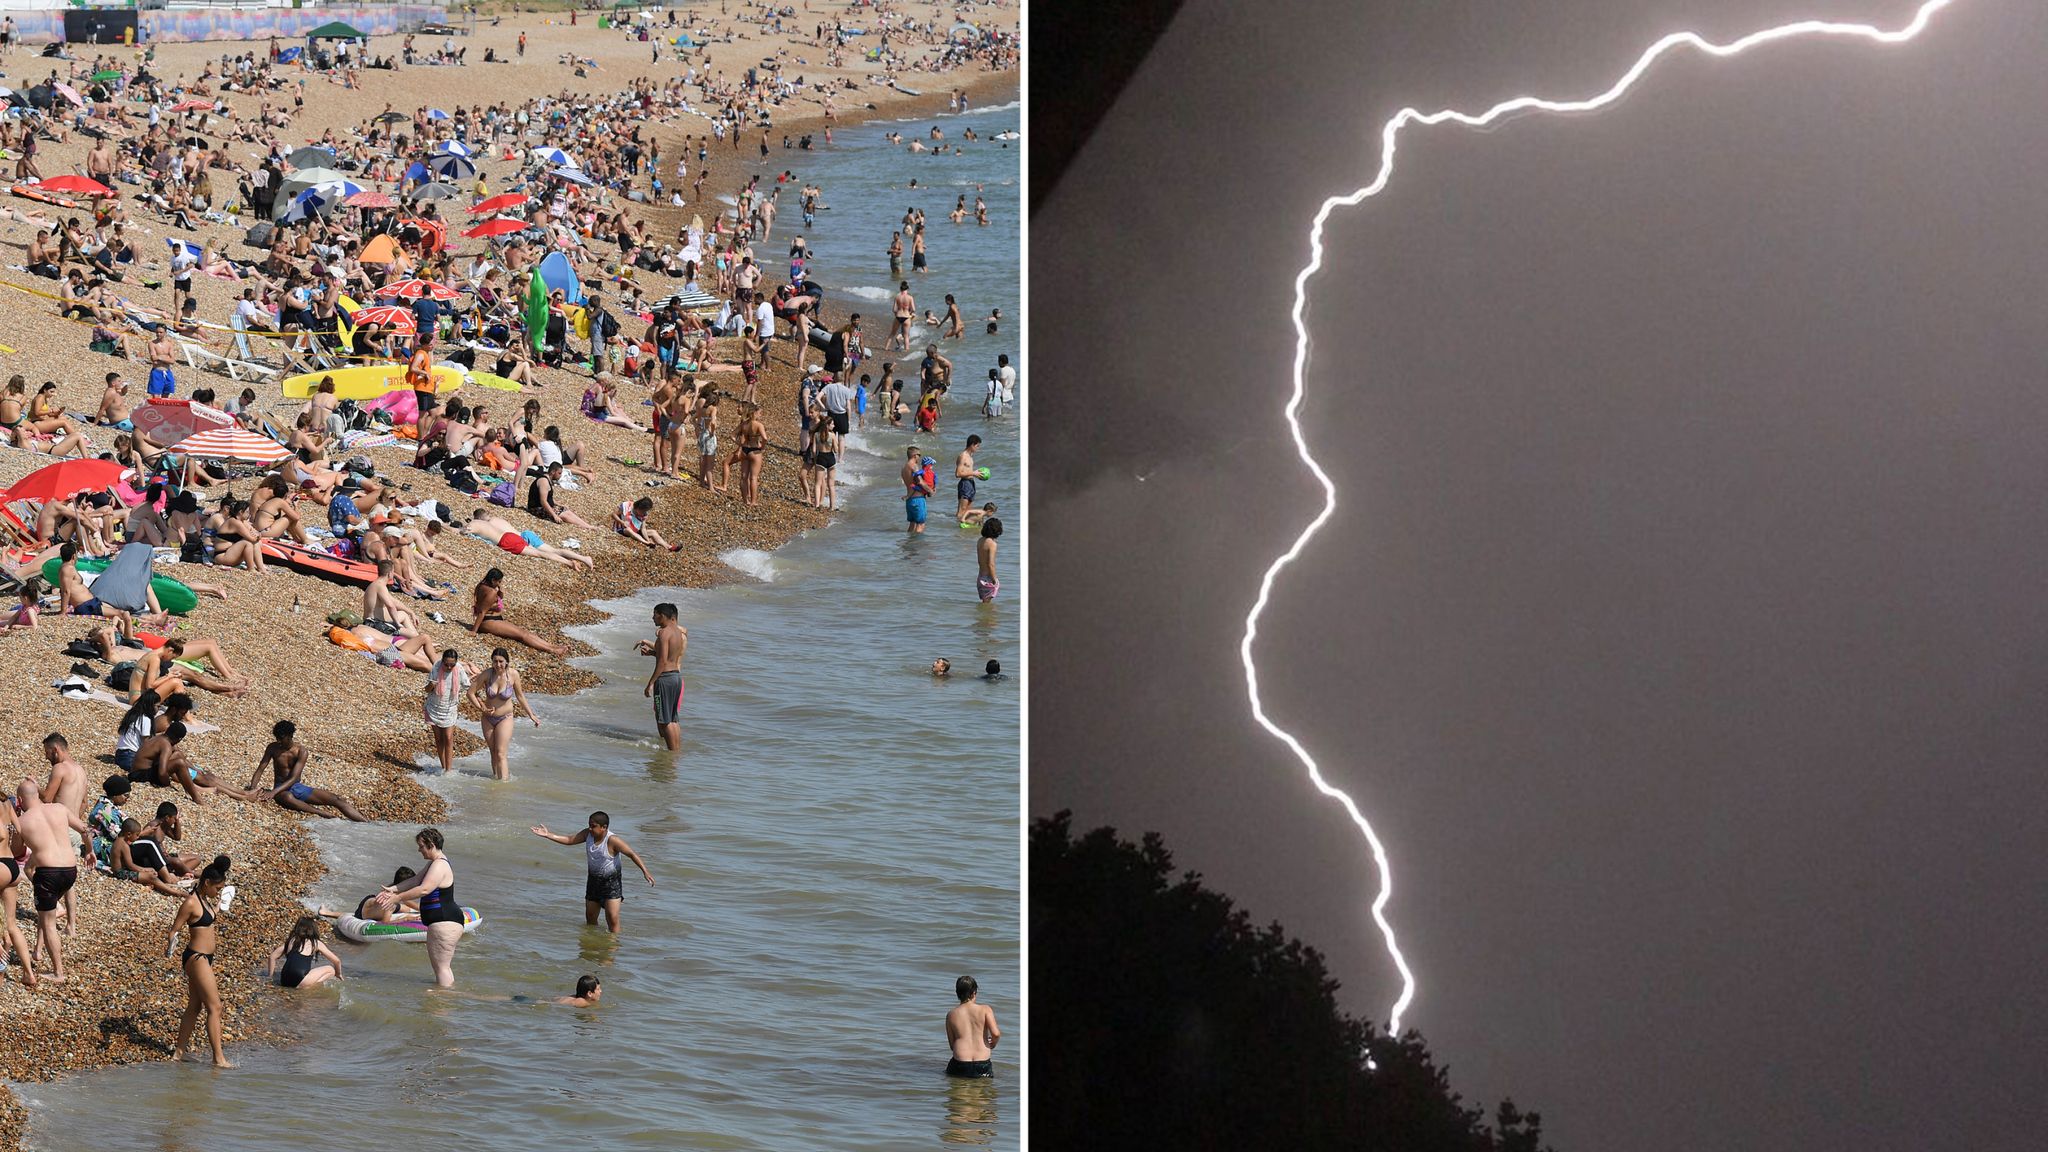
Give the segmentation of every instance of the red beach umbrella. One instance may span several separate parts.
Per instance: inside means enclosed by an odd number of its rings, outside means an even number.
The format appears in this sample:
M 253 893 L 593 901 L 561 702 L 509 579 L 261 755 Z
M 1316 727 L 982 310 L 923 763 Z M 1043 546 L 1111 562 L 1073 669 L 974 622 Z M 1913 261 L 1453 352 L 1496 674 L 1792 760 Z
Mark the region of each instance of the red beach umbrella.
M 374 324 L 410 334 L 416 331 L 416 321 L 411 309 L 387 305 L 382 305 L 360 309 L 353 314 L 353 326 L 360 327 Z
M 5 500 L 62 500 L 83 491 L 103 489 L 116 483 L 128 468 L 116 461 L 96 459 L 69 459 L 47 466 L 29 474 L 4 492 Z
M 398 202 L 388 193 L 372 190 L 364 190 L 350 195 L 344 201 L 345 206 L 357 208 L 391 208 Z
M 171 447 L 200 431 L 234 426 L 234 418 L 224 411 L 182 399 L 152 398 L 145 404 L 134 408 L 130 417 L 135 429 L 160 446 Z
M 176 104 L 169 109 L 172 114 L 205 109 L 210 110 L 215 106 L 211 101 L 191 99 Z
M 506 193 L 486 199 L 471 207 L 468 211 L 472 216 L 486 216 L 524 205 L 533 198 L 523 193 Z
M 44 181 L 37 187 L 41 190 L 62 193 L 102 197 L 115 195 L 112 189 L 97 181 L 87 177 L 75 175 L 62 175 Z
M 417 279 L 409 279 L 388 284 L 377 291 L 376 296 L 412 299 L 427 296 L 438 301 L 452 301 L 459 298 L 460 293 L 441 284 Z
M 465 237 L 475 238 L 494 237 L 525 230 L 528 226 L 527 222 L 500 217 L 487 221 L 463 233 Z

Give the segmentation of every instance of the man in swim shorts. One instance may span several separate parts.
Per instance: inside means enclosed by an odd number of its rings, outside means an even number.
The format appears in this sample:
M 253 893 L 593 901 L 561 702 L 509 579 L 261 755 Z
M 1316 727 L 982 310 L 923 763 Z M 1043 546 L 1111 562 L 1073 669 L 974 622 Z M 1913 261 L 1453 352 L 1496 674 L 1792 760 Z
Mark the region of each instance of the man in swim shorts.
M 978 985 L 972 976 L 962 976 L 956 982 L 956 994 L 960 1003 L 947 1013 L 945 1021 L 946 1034 L 952 1051 L 946 1070 L 948 1076 L 967 1078 L 988 1078 L 993 1076 L 992 1059 L 993 1049 L 1002 1036 L 992 1010 L 977 1001 Z
M 979 435 L 968 435 L 964 449 L 956 459 L 956 492 L 958 500 L 956 520 L 964 522 L 977 490 L 977 470 L 974 453 L 981 443 Z
M 652 614 L 658 633 L 653 641 L 640 641 L 637 647 L 641 654 L 654 656 L 656 664 L 642 695 L 652 698 L 657 730 L 670 752 L 678 751 L 680 741 L 679 712 L 685 689 L 680 663 L 686 651 L 688 632 L 678 624 L 678 610 L 676 604 L 665 602 L 655 606 Z
M 905 508 L 909 534 L 922 534 L 927 518 L 927 499 L 933 490 L 924 483 L 920 461 L 920 451 L 917 446 L 911 445 L 906 448 L 907 459 L 900 476 L 906 488 Z
M 55 804 L 43 802 L 34 782 L 23 778 L 16 792 L 16 828 L 36 865 L 29 879 L 38 923 L 38 949 L 47 953 L 51 963 L 51 983 L 64 982 L 61 935 L 57 929 L 58 908 L 77 880 L 80 862 L 78 851 L 74 849 L 71 833 L 75 832 L 86 838 L 83 861 L 86 868 L 96 865 L 87 825 L 75 814 Z
M 587 868 L 585 899 L 586 924 L 595 926 L 600 910 L 604 913 L 608 929 L 616 934 L 619 930 L 623 885 L 618 857 L 624 855 L 639 867 L 650 887 L 655 883 L 643 860 L 625 841 L 611 832 L 607 812 L 598 811 L 590 814 L 585 828 L 573 835 L 554 834 L 544 825 L 532 826 L 530 830 L 537 835 L 563 845 L 585 844 Z

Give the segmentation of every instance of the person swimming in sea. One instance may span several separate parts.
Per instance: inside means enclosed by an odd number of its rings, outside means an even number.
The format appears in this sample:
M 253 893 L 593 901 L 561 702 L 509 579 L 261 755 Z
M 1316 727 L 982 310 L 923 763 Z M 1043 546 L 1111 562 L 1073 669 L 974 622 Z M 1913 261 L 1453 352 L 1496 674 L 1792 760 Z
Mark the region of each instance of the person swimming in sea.
M 993 1076 L 992 1057 L 994 1048 L 1002 1036 L 992 1009 L 977 1001 L 978 985 L 973 976 L 962 976 L 955 982 L 959 1004 L 948 1012 L 945 1019 L 946 1034 L 952 1053 L 946 1069 L 947 1076 L 965 1078 L 988 1078 Z

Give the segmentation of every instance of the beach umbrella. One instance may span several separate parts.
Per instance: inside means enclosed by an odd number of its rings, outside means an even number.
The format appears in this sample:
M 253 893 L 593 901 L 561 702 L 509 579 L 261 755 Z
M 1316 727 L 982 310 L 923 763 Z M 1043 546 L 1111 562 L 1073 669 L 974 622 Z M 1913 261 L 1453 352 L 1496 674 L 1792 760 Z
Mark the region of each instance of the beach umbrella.
M 472 151 L 459 141 L 443 141 L 437 145 L 435 151 L 439 154 L 451 155 L 468 158 L 472 156 Z
M 230 427 L 197 432 L 183 440 L 179 446 L 182 454 L 202 459 L 233 460 L 264 464 L 278 462 L 290 456 L 291 452 L 275 441 L 238 427 Z
M 286 210 L 279 218 L 281 222 L 288 224 L 299 223 L 332 210 L 336 200 L 321 187 L 307 188 L 293 198 Z
M 346 206 L 354 208 L 390 208 L 396 206 L 397 202 L 390 194 L 373 190 L 362 190 L 349 195 L 344 202 Z
M 202 431 L 235 426 L 234 418 L 225 412 L 207 405 L 184 400 L 157 397 L 131 410 L 130 419 L 135 429 L 160 446 L 171 447 Z
M 304 52 L 303 46 L 294 46 L 280 51 L 278 58 L 279 64 L 287 64 L 297 61 Z
M 533 199 L 525 193 L 505 193 L 484 200 L 474 205 L 468 210 L 471 215 L 481 216 L 493 214 L 521 206 Z
M 46 180 L 37 186 L 41 190 L 62 193 L 102 197 L 116 195 L 113 191 L 105 185 L 87 177 L 75 175 L 63 175 Z
M 353 326 L 360 327 L 374 324 L 409 334 L 416 332 L 416 319 L 409 308 L 386 305 L 380 305 L 361 309 L 355 312 L 352 318 Z
M 408 279 L 388 284 L 376 292 L 379 297 L 414 299 L 424 296 L 440 301 L 452 301 L 459 298 L 460 293 L 442 284 L 419 279 Z
M 73 458 L 46 466 L 26 476 L 4 491 L 4 500 L 62 500 L 83 491 L 104 489 L 116 483 L 128 469 L 117 461 Z
M 210 101 L 194 99 L 189 99 L 173 105 L 168 111 L 173 114 L 199 110 L 212 110 L 215 105 Z
M 543 346 L 549 312 L 548 289 L 537 267 L 530 276 L 523 313 L 527 335 L 534 349 L 538 351 Z
M 54 85 L 54 90 L 76 106 L 83 107 L 85 102 L 78 92 L 72 86 L 60 82 Z
M 428 159 L 427 166 L 436 176 L 446 180 L 466 180 L 476 175 L 477 165 L 471 160 L 463 156 L 452 154 L 441 154 Z
M 426 118 L 431 121 L 444 121 L 450 119 L 449 113 L 434 107 L 434 109 L 429 109 L 426 114 Z
M 593 185 L 597 182 L 579 169 L 567 167 L 561 167 L 553 170 L 553 175 L 559 178 L 582 185 Z
M 403 114 L 393 111 L 383 113 L 375 118 L 375 122 L 382 123 L 391 123 L 402 122 L 410 119 Z
M 446 183 L 434 182 L 421 185 L 409 195 L 413 201 L 459 198 L 462 194 L 460 190 Z
M 301 168 L 296 168 L 287 176 L 287 182 L 297 184 L 303 187 L 344 182 L 347 178 L 345 174 L 330 167 L 317 165 Z
M 336 153 L 331 149 L 320 146 L 306 146 L 293 150 L 286 158 L 287 165 L 294 169 L 326 168 L 335 163 L 337 158 Z
M 562 166 L 577 167 L 575 159 L 561 149 L 552 147 L 537 147 L 530 150 L 530 155 L 551 166 Z
M 485 238 L 505 235 L 525 230 L 529 226 L 525 221 L 500 217 L 485 222 L 461 234 L 470 238 Z

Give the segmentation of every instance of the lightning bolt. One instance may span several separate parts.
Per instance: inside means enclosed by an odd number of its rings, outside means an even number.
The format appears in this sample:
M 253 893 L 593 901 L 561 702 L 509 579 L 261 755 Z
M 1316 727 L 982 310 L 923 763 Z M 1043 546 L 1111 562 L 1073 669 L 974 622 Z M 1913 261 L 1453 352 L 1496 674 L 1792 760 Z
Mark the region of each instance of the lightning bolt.
M 1402 1017 L 1414 998 L 1417 984 L 1385 912 L 1393 894 L 1391 865 L 1383 842 L 1351 796 L 1326 782 L 1315 760 L 1298 738 L 1274 722 L 1264 710 L 1253 653 L 1260 619 L 1270 600 L 1277 579 L 1335 514 L 1337 488 L 1309 450 L 1299 418 L 1309 351 L 1309 335 L 1305 321 L 1308 283 L 1324 264 L 1323 232 L 1330 217 L 1339 208 L 1354 207 L 1384 190 L 1393 174 L 1399 132 L 1410 125 L 1430 126 L 1447 123 L 1482 129 L 1519 112 L 1575 113 L 1596 111 L 1620 99 L 1665 53 L 1687 46 L 1713 57 L 1731 57 L 1765 44 L 1798 37 L 1828 37 L 1863 40 L 1878 44 L 1899 44 L 1916 38 L 1951 0 L 1925 0 L 1905 26 L 1890 31 L 1866 24 L 1809 20 L 1772 27 L 1720 45 L 1692 32 L 1672 33 L 1653 43 L 1611 87 L 1593 97 L 1566 102 L 1521 95 L 1477 114 L 1448 110 L 1427 113 L 1404 107 L 1382 127 L 1381 163 L 1372 182 L 1350 193 L 1325 200 L 1315 216 L 1309 234 L 1310 259 L 1297 276 L 1291 316 L 1297 339 L 1292 370 L 1292 392 L 1283 411 L 1299 457 L 1324 490 L 1323 509 L 1264 573 L 1256 600 L 1247 616 L 1240 648 L 1252 718 L 1298 758 L 1318 792 L 1340 804 L 1365 838 L 1377 867 L 1380 885 L 1370 911 L 1402 982 L 1401 992 L 1388 1011 L 1388 1033 L 1399 1035 Z

